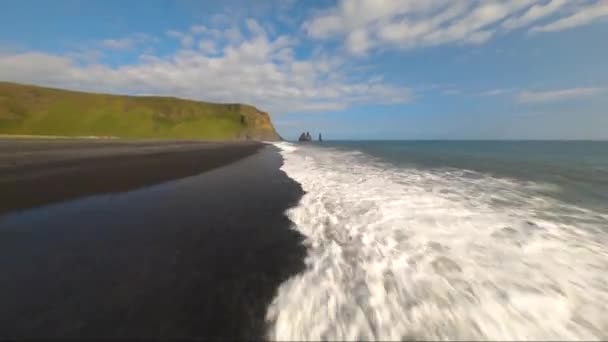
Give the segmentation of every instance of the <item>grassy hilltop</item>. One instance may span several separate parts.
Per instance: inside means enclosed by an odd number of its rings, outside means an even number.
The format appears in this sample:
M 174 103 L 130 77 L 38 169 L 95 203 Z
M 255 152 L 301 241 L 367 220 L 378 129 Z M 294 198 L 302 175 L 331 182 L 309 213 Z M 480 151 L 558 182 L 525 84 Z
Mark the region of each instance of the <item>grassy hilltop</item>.
M 68 136 L 108 136 L 124 138 L 149 138 L 227 140 L 245 139 L 276 140 L 280 139 L 272 124 L 268 114 L 248 105 L 236 104 L 218 104 L 167 97 L 127 96 L 89 93 L 10 83 L 0 81 L 0 134 Z

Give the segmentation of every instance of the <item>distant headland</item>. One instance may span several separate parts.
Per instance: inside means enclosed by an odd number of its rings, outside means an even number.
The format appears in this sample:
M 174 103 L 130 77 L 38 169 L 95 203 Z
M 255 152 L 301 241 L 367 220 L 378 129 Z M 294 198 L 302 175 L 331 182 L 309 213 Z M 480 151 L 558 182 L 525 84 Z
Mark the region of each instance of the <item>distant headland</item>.
M 254 106 L 243 104 L 221 104 L 167 97 L 151 96 L 131 96 L 89 93 L 4 82 L 0 82 L 0 134 L 17 135 L 38 135 L 80 137 L 84 136 L 128 138 L 179 139 L 223 140 L 282 140 L 272 124 L 269 114 L 259 110 Z

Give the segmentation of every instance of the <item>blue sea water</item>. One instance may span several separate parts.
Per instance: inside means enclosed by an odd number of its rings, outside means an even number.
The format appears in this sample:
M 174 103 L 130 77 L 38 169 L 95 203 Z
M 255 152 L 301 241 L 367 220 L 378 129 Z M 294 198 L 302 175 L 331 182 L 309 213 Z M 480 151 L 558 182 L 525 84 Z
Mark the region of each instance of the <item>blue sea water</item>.
M 268 310 L 269 338 L 283 340 L 608 340 L 608 222 L 608 142 L 572 141 L 329 141 L 321 143 L 276 143 L 284 159 L 282 170 L 306 191 L 299 204 L 286 212 L 297 230 L 305 235 L 308 252 L 306 271 L 282 284 L 274 301 Z

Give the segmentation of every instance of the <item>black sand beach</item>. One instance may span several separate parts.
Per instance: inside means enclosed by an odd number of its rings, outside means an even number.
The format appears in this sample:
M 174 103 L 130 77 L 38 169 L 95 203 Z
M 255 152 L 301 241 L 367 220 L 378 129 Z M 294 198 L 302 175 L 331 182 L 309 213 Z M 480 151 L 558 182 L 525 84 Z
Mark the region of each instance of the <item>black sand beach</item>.
M 0 214 L 12 211 L 94 194 L 126 191 L 144 186 L 193 175 L 230 163 L 253 153 L 263 146 L 261 143 L 251 142 L 227 143 L 205 143 L 190 141 L 132 141 L 110 140 L 68 140 L 18 139 L 16 140 L 0 140 Z
M 92 142 L 85 150 L 68 141 L 30 142 L 19 146 L 21 152 L 9 156 L 19 142 L 0 143 L 0 204 L 0 339 L 29 338 L 188 338 L 259 339 L 264 337 L 266 309 L 281 282 L 303 269 L 305 252 L 300 234 L 292 230 L 283 211 L 297 203 L 302 194 L 301 188 L 280 170 L 281 158 L 273 147 L 255 143 L 222 144 Z

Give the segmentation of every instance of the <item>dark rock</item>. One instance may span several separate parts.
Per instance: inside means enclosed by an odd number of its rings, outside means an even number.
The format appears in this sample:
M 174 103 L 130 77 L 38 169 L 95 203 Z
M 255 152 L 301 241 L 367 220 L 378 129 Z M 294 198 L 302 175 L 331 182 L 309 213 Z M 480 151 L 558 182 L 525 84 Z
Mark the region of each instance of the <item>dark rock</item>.
M 300 136 L 298 140 L 300 142 L 309 142 L 313 139 L 312 138 L 309 132 L 303 132 Z

